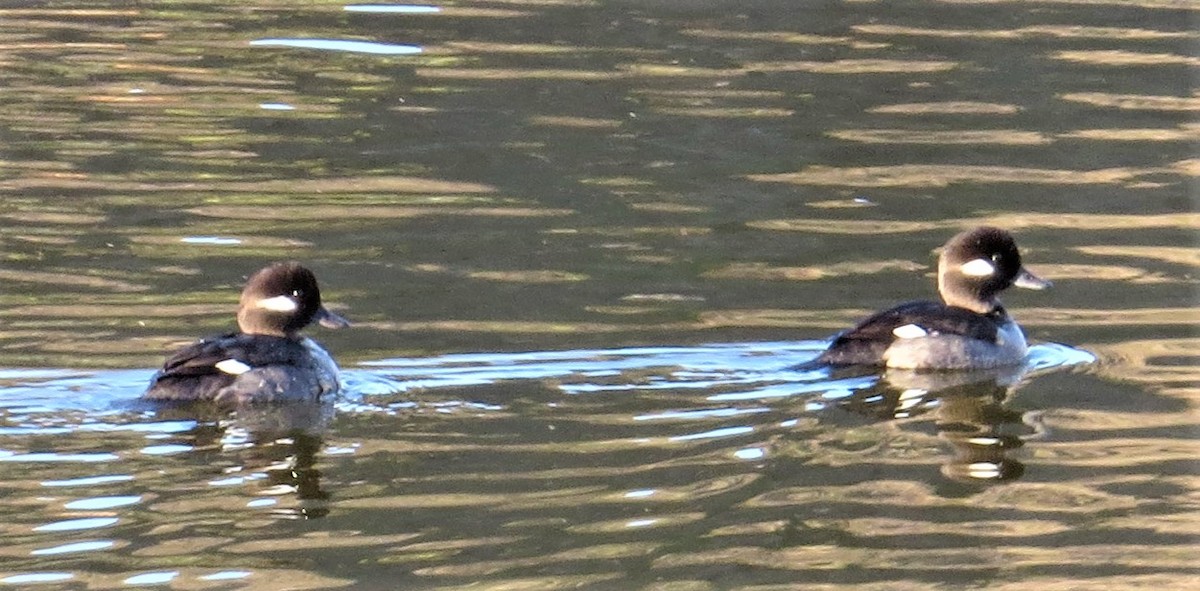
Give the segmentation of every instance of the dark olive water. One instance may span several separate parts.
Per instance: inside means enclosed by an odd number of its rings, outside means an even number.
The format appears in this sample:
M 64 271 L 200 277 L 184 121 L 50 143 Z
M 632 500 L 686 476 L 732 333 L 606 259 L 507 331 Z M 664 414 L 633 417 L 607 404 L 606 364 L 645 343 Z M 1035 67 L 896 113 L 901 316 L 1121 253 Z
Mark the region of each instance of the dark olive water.
M 1197 6 L 1176 0 L 800 2 L 494 0 L 422 6 L 326 3 L 11 3 L 0 8 L 0 587 L 55 589 L 602 589 L 668 591 L 823 589 L 1190 589 L 1197 579 L 1197 270 Z M 959 229 L 984 222 L 1014 230 L 1030 268 L 1057 283 L 1050 292 L 1010 294 L 1006 301 L 1035 344 L 1027 367 L 994 373 L 861 375 L 795 371 L 831 334 L 872 309 L 933 293 L 933 250 Z M 350 331 L 312 331 L 343 364 L 346 395 L 333 406 L 280 408 L 229 415 L 141 406 L 135 400 L 167 351 L 198 336 L 229 329 L 244 275 L 278 259 L 299 259 L 318 271 L 327 303 L 357 322 Z

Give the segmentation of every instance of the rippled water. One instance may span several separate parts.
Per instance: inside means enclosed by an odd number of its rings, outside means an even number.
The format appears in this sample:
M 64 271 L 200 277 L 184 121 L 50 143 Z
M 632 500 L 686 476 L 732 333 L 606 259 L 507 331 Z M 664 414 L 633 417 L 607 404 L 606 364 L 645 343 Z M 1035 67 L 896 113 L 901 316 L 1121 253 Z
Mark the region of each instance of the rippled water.
M 1189 588 L 1194 585 L 1198 345 L 1196 7 L 1179 1 L 649 2 L 548 0 L 475 0 L 438 5 L 307 2 L 79 4 L 0 6 L 0 468 L 6 476 L 0 509 L 0 586 L 41 588 L 456 589 L 641 589 L 653 591 L 982 588 Z M 874 308 L 933 294 L 932 251 L 959 229 L 982 222 L 1014 229 L 1030 268 L 1057 283 L 1054 290 L 1005 299 L 1036 346 L 1020 371 L 936 374 L 797 371 L 828 336 Z M 351 331 L 312 331 L 344 365 L 345 396 L 335 404 L 225 413 L 148 407 L 135 400 L 167 351 L 200 335 L 228 330 L 242 277 L 277 259 L 301 259 L 318 271 L 327 303 L 357 322 Z
M 10 584 L 57 576 L 101 586 L 245 579 L 269 588 L 276 573 L 302 588 L 313 575 L 284 567 L 307 552 L 337 553 L 318 562 L 335 572 L 366 561 L 404 587 L 496 580 L 539 572 L 535 579 L 510 585 L 552 588 L 602 580 L 630 586 L 643 577 L 621 565 L 695 560 L 669 540 L 683 531 L 689 536 L 779 535 L 780 506 L 805 511 L 850 480 L 867 490 L 927 482 L 904 494 L 954 498 L 978 492 L 980 483 L 1021 478 L 1029 453 L 1019 448 L 1041 446 L 1047 430 L 1035 415 L 1008 401 L 1019 382 L 1095 360 L 1079 350 L 1051 344 L 1034 347 L 1028 367 L 974 373 L 829 375 L 828 370 L 793 370 L 820 349 L 822 342 L 776 342 L 511 354 L 462 354 L 369 362 L 343 376 L 351 393 L 336 404 L 258 408 L 229 415 L 194 408 L 162 409 L 135 401 L 150 372 L 27 370 L 1 373 L 0 406 L 5 415 L 0 462 L 8 468 L 11 503 L 0 517 L 13 528 L 7 549 L 15 565 L 44 563 L 47 557 L 63 557 L 74 567 L 64 572 L 24 572 L 5 577 Z M 112 552 L 129 557 L 117 577 L 97 576 Z M 348 581 L 321 579 L 313 586 L 334 586 Z M 149 564 L 164 564 L 165 570 L 144 572 Z M 299 519 L 299 530 L 281 525 Z

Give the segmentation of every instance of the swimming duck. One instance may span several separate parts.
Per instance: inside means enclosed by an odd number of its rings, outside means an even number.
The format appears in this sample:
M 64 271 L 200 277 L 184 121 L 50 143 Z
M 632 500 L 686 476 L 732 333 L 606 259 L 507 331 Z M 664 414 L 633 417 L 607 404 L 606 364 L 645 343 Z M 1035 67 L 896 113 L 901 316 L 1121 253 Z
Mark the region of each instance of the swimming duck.
M 316 342 L 298 333 L 314 321 L 328 328 L 341 328 L 349 325 L 349 321 L 323 307 L 316 278 L 310 270 L 293 261 L 269 265 L 250 276 L 241 295 L 237 317 L 239 331 L 203 339 L 180 350 L 168 358 L 143 395 L 143 399 L 179 401 L 208 400 L 227 405 L 295 401 L 314 401 L 335 395 L 338 390 L 338 368 L 330 355 Z
M 897 368 L 946 370 L 1003 367 L 1022 363 L 1027 352 L 1027 344 L 1022 330 L 1001 304 L 997 295 L 1012 286 L 1041 290 L 1051 284 L 1024 269 L 1015 241 L 1009 232 L 995 227 L 977 227 L 954 236 L 944 246 L 939 258 L 937 281 L 942 302 L 924 301 L 907 302 L 868 317 L 852 328 L 835 336 L 830 345 L 813 363 L 823 365 L 871 365 Z

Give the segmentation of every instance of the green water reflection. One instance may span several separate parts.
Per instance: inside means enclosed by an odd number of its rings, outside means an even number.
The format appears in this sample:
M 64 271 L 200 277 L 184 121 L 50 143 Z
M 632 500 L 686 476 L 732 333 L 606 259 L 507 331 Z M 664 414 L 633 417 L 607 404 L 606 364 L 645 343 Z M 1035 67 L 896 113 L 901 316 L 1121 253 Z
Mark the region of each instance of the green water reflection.
M 61 396 L 131 398 L 143 374 L 179 343 L 230 327 L 241 279 L 270 260 L 302 259 L 319 273 L 327 301 L 359 321 L 354 331 L 314 332 L 352 373 L 359 362 L 473 352 L 543 351 L 821 339 L 873 308 L 933 294 L 932 251 L 963 226 L 985 223 L 1014 229 L 1030 267 L 1056 282 L 1055 290 L 1005 300 L 1034 342 L 1063 342 L 1098 354 L 1097 364 L 1032 378 L 1009 397 L 974 393 L 981 415 L 1011 417 L 998 439 L 1017 437 L 1024 475 L 998 487 L 964 485 L 945 467 L 965 441 L 995 435 L 973 423 L 948 436 L 946 415 L 882 416 L 758 401 L 753 434 L 671 442 L 672 428 L 632 422 L 648 410 L 692 413 L 724 391 L 567 395 L 558 380 L 398 392 L 364 377 L 365 404 L 322 419 L 320 432 L 254 439 L 248 426 L 208 416 L 181 432 L 130 429 L 153 419 L 133 411 L 104 419 L 120 428 L 89 430 L 90 405 L 22 415 L 6 405 L 0 450 L 38 461 L 6 461 L 1 583 L 101 589 L 164 581 L 179 587 L 330 588 L 647 589 L 952 588 L 1186 587 L 1193 578 L 1194 402 L 1200 377 L 1197 295 L 1197 123 L 1195 6 L 1170 0 L 834 2 L 472 0 L 403 12 L 363 12 L 335 2 L 54 4 L 0 7 L 0 368 L 138 370 L 63 387 Z M 419 54 L 393 55 L 252 44 L 278 39 L 348 41 L 421 48 Z M 33 528 L 71 519 L 118 519 L 114 525 L 52 536 Z M 78 511 L 64 504 L 91 497 L 140 496 L 138 505 Z M 688 414 L 693 433 L 749 424 Z M 101 459 L 97 464 L 37 460 L 36 452 Z M 45 482 L 111 477 L 105 480 L 48 491 Z M 616 372 L 633 385 L 646 375 Z

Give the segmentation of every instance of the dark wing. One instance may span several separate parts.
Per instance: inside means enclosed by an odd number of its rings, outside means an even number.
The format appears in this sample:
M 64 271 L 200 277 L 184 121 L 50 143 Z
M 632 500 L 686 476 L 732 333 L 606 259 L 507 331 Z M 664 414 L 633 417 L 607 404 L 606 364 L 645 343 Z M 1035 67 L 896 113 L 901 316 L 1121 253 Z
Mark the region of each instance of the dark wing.
M 295 365 L 305 354 L 304 346 L 292 339 L 235 333 L 204 339 L 181 349 L 166 360 L 163 367 L 155 376 L 144 397 L 156 399 L 204 399 L 213 397 L 223 388 L 233 383 L 238 375 L 224 371 L 217 366 L 223 361 L 235 360 L 251 368 L 269 365 Z
M 966 309 L 954 307 L 931 301 L 912 301 L 875 314 L 867 318 L 854 327 L 836 336 L 829 348 L 815 360 L 820 363 L 840 365 L 865 364 L 879 365 L 883 363 L 882 355 L 897 337 L 893 332 L 896 328 L 907 325 L 916 325 L 930 334 L 955 335 L 992 342 L 997 342 L 997 323 L 983 320 L 991 318 Z M 996 314 L 1004 314 L 1001 309 Z

